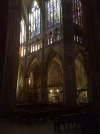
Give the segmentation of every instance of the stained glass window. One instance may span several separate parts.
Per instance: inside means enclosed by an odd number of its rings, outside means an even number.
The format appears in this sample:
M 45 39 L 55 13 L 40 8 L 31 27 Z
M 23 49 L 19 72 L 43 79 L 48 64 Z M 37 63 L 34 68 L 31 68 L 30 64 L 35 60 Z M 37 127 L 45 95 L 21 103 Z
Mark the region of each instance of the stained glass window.
M 57 42 L 59 42 L 61 40 L 61 36 L 59 28 L 56 28 L 56 29 L 55 33 L 56 32 L 54 41 L 55 40 Z
M 47 27 L 49 28 L 54 25 L 58 23 L 60 23 L 61 19 L 62 10 L 61 9 L 61 0 L 47 0 L 45 4 L 46 5 L 45 9 L 46 7 L 47 17 Z
M 20 24 L 20 44 L 24 43 L 26 40 L 26 27 L 24 19 L 22 17 Z
M 78 25 L 82 27 L 83 27 L 83 23 L 82 16 L 83 12 L 82 9 L 82 5 L 81 0 L 72 0 L 72 6 L 73 18 L 73 22 Z
M 34 41 L 30 47 L 30 51 L 31 53 L 37 51 L 41 49 L 42 47 L 42 46 L 41 42 L 38 38 L 35 42 Z
M 53 42 L 53 35 L 51 31 L 48 38 L 48 45 L 51 45 Z
M 35 1 L 34 1 L 31 11 L 29 14 L 29 37 L 30 39 L 39 34 L 40 34 L 40 9 L 37 2 Z
M 83 44 L 83 38 L 84 37 L 80 36 L 74 34 L 74 42 L 76 42 L 80 44 Z

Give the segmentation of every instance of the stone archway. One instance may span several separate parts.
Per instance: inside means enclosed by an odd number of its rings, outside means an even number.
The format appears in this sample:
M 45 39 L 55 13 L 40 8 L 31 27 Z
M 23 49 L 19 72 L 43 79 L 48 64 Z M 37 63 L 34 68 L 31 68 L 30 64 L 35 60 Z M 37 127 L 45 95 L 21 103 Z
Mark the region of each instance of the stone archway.
M 84 57 L 82 54 L 83 53 L 79 53 L 76 57 L 75 62 L 76 78 L 76 84 L 78 96 L 77 95 L 78 101 L 77 99 L 78 103 L 82 103 L 87 102 L 87 97 L 88 99 L 87 94 L 87 82 L 88 84 L 87 79 L 87 73 L 85 72 L 87 72 L 85 67 L 86 65 Z
M 28 77 L 29 88 L 29 92 L 28 90 L 29 94 L 29 98 L 28 99 L 29 103 L 35 103 L 35 104 L 39 102 L 40 102 L 41 98 L 41 94 L 40 96 L 41 92 L 40 92 L 41 78 L 41 72 L 40 65 L 37 59 L 36 58 L 32 60 L 28 70 L 29 78 Z
M 57 103 L 62 102 L 63 100 L 63 89 L 62 91 L 63 87 L 62 87 L 63 85 L 62 80 L 63 82 L 62 78 L 63 80 L 62 75 L 62 63 L 58 55 L 55 55 L 50 61 L 48 65 L 47 83 L 48 93 L 48 102 Z

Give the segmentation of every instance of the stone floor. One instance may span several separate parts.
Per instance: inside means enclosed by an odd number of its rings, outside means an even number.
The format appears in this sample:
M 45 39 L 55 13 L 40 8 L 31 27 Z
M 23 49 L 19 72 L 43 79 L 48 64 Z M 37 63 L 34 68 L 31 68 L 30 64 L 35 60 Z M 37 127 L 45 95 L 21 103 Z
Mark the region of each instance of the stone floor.
M 33 124 L 29 125 L 23 124 L 13 123 L 10 121 L 4 120 L 0 120 L 0 134 L 81 134 L 81 132 L 79 130 L 77 131 L 74 129 L 69 130 L 69 132 L 66 128 L 64 131 L 63 127 L 61 127 L 61 131 L 60 132 L 56 132 L 54 131 L 53 122 L 49 121 L 46 123 Z

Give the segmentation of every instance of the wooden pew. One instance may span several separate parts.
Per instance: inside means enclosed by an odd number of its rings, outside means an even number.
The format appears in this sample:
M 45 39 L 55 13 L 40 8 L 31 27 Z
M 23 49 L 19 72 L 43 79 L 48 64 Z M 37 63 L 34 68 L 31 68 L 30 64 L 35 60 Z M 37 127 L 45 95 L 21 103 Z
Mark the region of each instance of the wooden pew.
M 75 113 L 71 114 L 65 114 L 60 116 L 55 119 L 54 124 L 54 130 L 56 131 L 60 131 L 61 124 L 62 126 L 63 124 L 65 130 L 65 126 L 67 123 L 68 127 L 69 130 L 70 126 L 70 122 L 71 123 L 73 127 L 74 122 L 76 124 L 76 128 L 77 130 L 77 126 L 79 123 L 79 118 L 80 114 L 78 113 Z

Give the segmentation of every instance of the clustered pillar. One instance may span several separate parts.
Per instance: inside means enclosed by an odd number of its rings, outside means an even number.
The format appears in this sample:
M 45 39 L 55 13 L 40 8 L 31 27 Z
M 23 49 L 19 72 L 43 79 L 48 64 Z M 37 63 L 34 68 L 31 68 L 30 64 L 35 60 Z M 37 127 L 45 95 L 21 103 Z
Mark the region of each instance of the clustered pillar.
M 44 49 L 46 44 L 45 43 L 45 26 L 46 28 L 45 23 L 45 9 L 44 11 L 45 7 L 45 1 L 41 1 L 41 5 L 42 9 L 41 7 L 42 11 L 41 10 L 42 14 L 42 48 L 41 61 L 42 61 L 41 64 L 41 102 L 45 104 L 48 102 L 48 98 L 47 83 L 46 68 L 44 61 L 44 56 L 45 58 L 44 53 Z
M 1 91 L 0 100 L 0 105 L 1 113 L 5 114 L 9 114 L 8 113 L 15 110 L 16 98 L 16 92 L 17 82 L 18 66 L 19 49 L 20 39 L 20 7 L 20 0 L 9 0 L 8 5 L 8 16 L 6 22 L 7 20 L 7 29 L 6 44 L 4 64 L 3 75 L 3 79 Z
M 76 86 L 75 69 L 75 61 L 74 52 L 73 35 L 73 29 L 72 12 L 72 1 L 70 0 L 62 0 L 63 17 L 63 40 L 64 50 L 63 63 L 64 61 L 63 68 L 64 84 L 64 104 L 70 106 L 68 105 L 72 106 L 75 106 L 76 104 Z
M 99 4 L 97 4 L 97 0 L 93 1 L 87 0 L 88 1 L 84 1 L 84 2 L 86 6 L 87 12 L 86 16 L 85 21 L 87 28 L 86 26 L 88 40 L 88 44 L 89 58 L 89 75 L 90 81 L 89 85 L 90 83 L 89 94 L 89 101 L 91 101 L 93 105 L 95 111 L 100 115 L 100 106 L 99 108 L 100 102 L 100 48 L 99 50 L 100 44 L 100 23 Z M 89 4 L 89 9 L 88 7 Z

